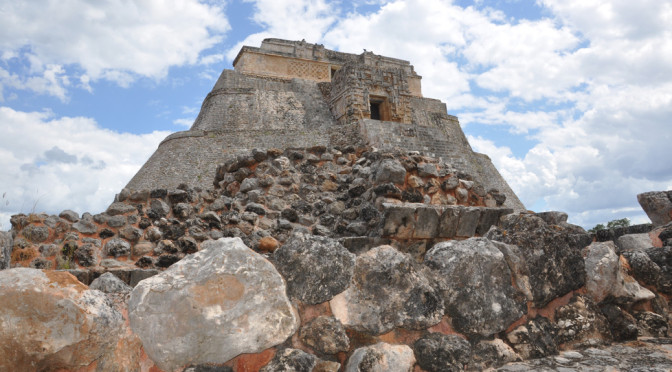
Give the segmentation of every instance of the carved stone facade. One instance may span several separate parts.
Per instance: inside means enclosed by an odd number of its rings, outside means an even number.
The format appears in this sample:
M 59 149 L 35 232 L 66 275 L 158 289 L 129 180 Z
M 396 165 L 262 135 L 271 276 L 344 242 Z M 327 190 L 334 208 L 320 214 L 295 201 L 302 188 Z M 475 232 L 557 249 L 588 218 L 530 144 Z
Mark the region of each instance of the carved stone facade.
M 442 159 L 457 169 L 475 177 L 488 189 L 496 189 L 507 196 L 505 207 L 523 211 L 524 207 L 487 156 L 473 152 L 455 116 L 448 115 L 445 104 L 438 100 L 422 97 L 421 78 L 408 61 L 378 55 L 366 51 L 359 55 L 328 50 L 323 45 L 276 39 L 265 39 L 260 48 L 244 46 L 234 61 L 234 70 L 224 70 L 203 103 L 199 114 L 190 130 L 172 134 L 162 142 L 157 150 L 126 187 L 132 190 L 162 188 L 173 189 L 181 184 L 209 188 L 218 164 L 254 148 L 291 148 L 321 146 L 371 146 L 381 149 L 399 149 L 403 151 L 415 151 Z
M 397 68 L 379 68 L 363 64 L 349 63 L 335 72 L 331 85 L 330 102 L 331 112 L 340 123 L 346 124 L 355 123 L 362 119 L 374 119 L 412 124 L 412 117 L 411 100 L 412 96 L 408 82 L 408 77 L 403 69 Z

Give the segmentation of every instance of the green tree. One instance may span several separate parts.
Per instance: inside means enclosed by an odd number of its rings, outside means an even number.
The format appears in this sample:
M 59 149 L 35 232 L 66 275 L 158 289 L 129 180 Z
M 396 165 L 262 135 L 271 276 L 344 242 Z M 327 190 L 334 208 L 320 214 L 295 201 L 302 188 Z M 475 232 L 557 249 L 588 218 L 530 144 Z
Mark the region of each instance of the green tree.
M 619 219 L 613 220 L 608 222 L 606 226 L 603 224 L 598 224 L 594 227 L 592 229 L 588 230 L 588 232 L 595 233 L 600 230 L 609 229 L 614 229 L 620 227 L 626 227 L 630 226 L 631 222 L 628 218 L 621 218 L 623 219 Z

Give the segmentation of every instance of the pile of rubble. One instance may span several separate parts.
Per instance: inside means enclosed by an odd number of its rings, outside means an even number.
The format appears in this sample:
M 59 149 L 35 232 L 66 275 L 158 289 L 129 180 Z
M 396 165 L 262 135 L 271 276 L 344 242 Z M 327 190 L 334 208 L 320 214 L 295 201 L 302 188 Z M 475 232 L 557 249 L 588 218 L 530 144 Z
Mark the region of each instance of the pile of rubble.
M 105 213 L 93 215 L 65 211 L 58 216 L 22 215 L 12 217 L 13 231 L 3 234 L 0 262 L 13 268 L 0 271 L 0 297 L 11 300 L 0 302 L 0 369 L 42 370 L 285 371 L 427 371 L 555 369 L 564 370 L 582 365 L 624 366 L 641 359 L 662 370 L 672 365 L 672 358 L 664 354 L 670 321 L 669 299 L 672 293 L 672 223 L 639 226 L 593 235 L 567 222 L 567 215 L 560 212 L 531 213 L 502 208 L 504 200 L 497 190 L 486 190 L 473 179 L 434 159 L 412 154 L 385 153 L 369 149 L 333 149 L 320 148 L 256 151 L 219 166 L 213 190 L 182 189 L 121 192 Z M 609 364 L 609 350 L 625 350 L 626 360 Z M 638 344 L 609 345 L 639 339 L 647 340 L 640 355 L 631 350 Z

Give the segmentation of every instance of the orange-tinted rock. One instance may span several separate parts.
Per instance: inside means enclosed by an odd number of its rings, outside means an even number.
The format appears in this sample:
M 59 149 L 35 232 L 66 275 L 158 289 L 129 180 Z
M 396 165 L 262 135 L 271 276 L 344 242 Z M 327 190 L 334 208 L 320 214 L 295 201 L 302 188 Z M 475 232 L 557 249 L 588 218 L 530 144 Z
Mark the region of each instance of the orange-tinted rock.
M 0 271 L 0 344 L 0 371 L 34 371 L 62 369 L 74 369 L 87 366 L 112 351 L 119 338 L 119 330 L 123 324 L 122 315 L 112 307 L 110 302 L 101 292 L 89 290 L 72 275 L 64 272 L 45 271 L 23 268 Z
M 259 242 L 258 249 L 261 251 L 268 252 L 272 252 L 276 250 L 278 246 L 278 241 L 274 238 L 270 236 L 266 236 L 268 237 L 263 237 Z

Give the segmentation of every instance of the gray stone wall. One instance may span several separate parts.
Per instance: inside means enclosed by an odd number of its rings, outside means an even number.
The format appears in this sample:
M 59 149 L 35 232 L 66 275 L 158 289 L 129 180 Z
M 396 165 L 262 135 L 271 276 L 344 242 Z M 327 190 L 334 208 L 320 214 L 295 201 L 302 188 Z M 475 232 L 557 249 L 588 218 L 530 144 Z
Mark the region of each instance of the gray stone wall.
M 156 151 L 125 187 L 131 190 L 149 190 L 157 188 L 176 189 L 180 184 L 185 183 L 190 186 L 205 189 L 211 189 L 217 166 L 240 153 L 248 154 L 250 149 L 257 148 L 261 149 L 324 146 L 329 145 L 329 137 L 327 132 L 322 130 L 302 130 L 278 129 L 276 130 L 247 130 L 222 132 L 186 131 L 173 134 L 161 143 Z
M 213 89 L 205 99 L 200 112 L 191 130 L 212 131 L 259 130 L 285 130 L 289 129 L 298 130 L 324 128 L 335 124 L 329 109 L 316 83 L 299 79 L 287 80 L 276 80 L 268 78 L 249 77 L 230 70 L 224 70 Z

